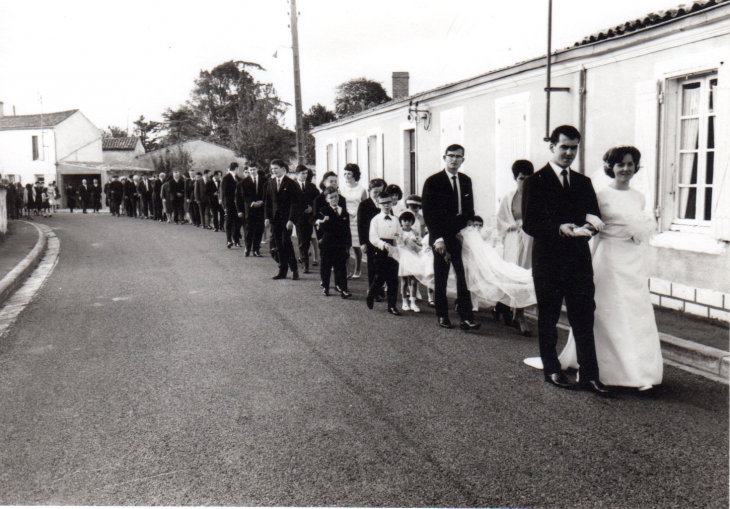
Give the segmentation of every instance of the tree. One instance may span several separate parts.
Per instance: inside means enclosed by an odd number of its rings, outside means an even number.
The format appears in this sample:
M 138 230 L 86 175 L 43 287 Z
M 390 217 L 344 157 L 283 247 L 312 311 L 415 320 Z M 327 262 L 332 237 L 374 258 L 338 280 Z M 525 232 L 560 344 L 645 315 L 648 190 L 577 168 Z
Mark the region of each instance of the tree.
M 192 168 L 193 162 L 191 154 L 181 146 L 169 147 L 162 150 L 160 155 L 152 155 L 152 161 L 156 172 L 164 172 L 167 176 L 171 175 L 173 171 L 178 171 L 184 175 Z
M 160 144 L 157 138 L 163 125 L 159 122 L 150 120 L 145 122 L 145 118 L 142 114 L 134 123 L 135 127 L 133 132 L 135 136 L 138 136 L 144 147 L 146 152 L 149 152 L 160 148 Z
M 117 126 L 108 126 L 108 130 L 101 130 L 103 138 L 120 138 L 128 136 L 128 131 Z
M 366 109 L 382 104 L 391 100 L 381 83 L 362 77 L 347 81 L 336 87 L 335 112 L 338 118 L 341 118 L 358 113 Z
M 288 105 L 278 97 L 272 85 L 258 82 L 250 73 L 249 69 L 264 70 L 260 65 L 251 62 L 229 61 L 217 66 L 210 71 L 202 70 L 191 93 L 191 98 L 177 110 L 168 109 L 163 114 L 166 132 L 162 143 L 168 145 L 192 139 L 203 139 L 231 148 L 240 156 L 262 164 L 275 157 L 289 158 L 293 152 L 291 140 L 293 132 L 282 127 L 282 119 Z
M 310 164 L 316 164 L 315 138 L 309 133 L 312 129 L 319 126 L 333 121 L 337 119 L 336 114 L 319 103 L 314 105 L 310 108 L 309 112 L 303 115 L 303 124 L 305 132 L 304 149 L 306 162 Z

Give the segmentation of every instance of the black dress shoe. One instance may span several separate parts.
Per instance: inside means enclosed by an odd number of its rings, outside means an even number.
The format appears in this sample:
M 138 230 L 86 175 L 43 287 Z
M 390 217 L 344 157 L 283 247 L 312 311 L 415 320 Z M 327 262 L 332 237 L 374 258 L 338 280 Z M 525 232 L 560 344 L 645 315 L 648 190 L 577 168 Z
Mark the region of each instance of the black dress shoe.
M 239 242 L 236 242 L 234 243 L 235 247 L 239 247 L 240 249 L 241 245 Z
M 254 251 L 253 254 L 254 257 L 259 257 L 263 256 L 257 251 Z
M 322 295 L 326 297 L 330 296 L 329 289 L 323 288 L 322 293 Z
M 366 303 L 368 308 L 372 310 L 374 306 L 374 297 L 370 295 L 368 295 L 366 299 Z
M 245 252 L 245 257 L 249 257 L 250 256 L 250 252 L 251 251 L 247 250 Z
M 308 268 L 304 268 L 303 271 L 304 274 L 310 274 L 311 272 Z
M 473 322 L 472 320 L 462 320 L 460 326 L 461 329 L 467 331 L 471 331 L 478 330 L 481 326 L 481 324 Z
M 452 329 L 453 327 L 448 317 L 439 317 L 438 319 L 438 323 L 440 327 L 448 329 Z
M 388 312 L 393 315 L 398 316 L 402 316 L 402 315 L 398 310 L 397 308 L 393 307 L 389 308 L 388 307 Z
M 273 280 L 279 280 L 286 279 L 286 274 L 282 274 L 280 273 L 272 277 Z
M 298 272 L 293 272 L 292 279 L 293 280 L 299 280 L 300 278 L 300 277 Z
M 228 242 L 227 244 L 227 248 L 230 249 L 233 245 L 233 243 L 232 242 Z
M 343 291 L 342 293 L 341 291 L 341 297 L 342 299 L 346 299 L 352 297 L 352 293 L 351 293 L 347 291 Z
M 568 389 L 577 389 L 578 385 L 567 377 L 563 372 L 557 372 L 545 376 L 545 381 L 554 385 L 561 388 Z
M 598 380 L 590 380 L 583 382 L 579 382 L 578 385 L 581 389 L 591 391 L 596 393 L 600 395 L 606 396 L 612 394 L 612 391 L 601 382 Z

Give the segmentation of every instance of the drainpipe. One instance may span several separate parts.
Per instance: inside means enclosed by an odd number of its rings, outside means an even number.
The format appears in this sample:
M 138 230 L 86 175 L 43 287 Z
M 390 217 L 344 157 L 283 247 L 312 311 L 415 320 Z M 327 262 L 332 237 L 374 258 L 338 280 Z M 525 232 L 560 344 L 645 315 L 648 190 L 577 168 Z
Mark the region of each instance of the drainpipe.
M 584 66 L 581 66 L 580 73 L 579 102 L 579 131 L 582 136 L 582 148 L 579 152 L 579 158 L 580 172 L 586 174 L 585 155 L 586 121 L 586 93 L 587 71 Z
M 654 213 L 656 218 L 659 219 L 661 215 L 660 198 L 660 186 L 661 180 L 660 176 L 661 145 L 660 141 L 662 132 L 662 105 L 664 101 L 663 80 L 657 80 L 657 119 L 656 128 L 655 151 L 655 174 Z M 658 230 L 661 231 L 661 226 Z

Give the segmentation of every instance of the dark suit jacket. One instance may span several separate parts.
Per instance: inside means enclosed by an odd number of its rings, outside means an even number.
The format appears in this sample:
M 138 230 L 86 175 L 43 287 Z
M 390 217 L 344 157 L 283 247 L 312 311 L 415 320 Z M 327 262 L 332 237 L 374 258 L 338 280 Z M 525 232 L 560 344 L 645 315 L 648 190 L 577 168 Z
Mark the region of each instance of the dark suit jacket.
M 185 195 L 185 181 L 182 177 L 176 182 L 173 177 L 169 181 L 169 189 L 170 195 L 173 200 L 183 200 Z
M 533 254 L 533 275 L 540 277 L 554 276 L 562 272 L 581 274 L 592 274 L 592 264 L 588 243 L 589 237 L 562 237 L 559 232 L 560 225 L 570 222 L 582 227 L 586 222 L 586 215 L 591 214 L 600 218 L 600 210 L 590 178 L 571 170 L 570 175 L 570 188 L 566 192 L 549 163 L 525 181 L 522 206 L 524 231 L 534 237 Z
M 209 203 L 213 203 L 218 204 L 218 198 L 217 194 L 218 188 L 215 182 L 212 178 L 209 178 L 207 182 L 204 181 L 205 191 L 206 196 Z
M 196 180 L 188 178 L 189 179 L 185 179 L 185 199 L 188 200 L 194 201 L 195 199 L 194 193 Z
M 322 209 L 329 206 L 325 198 L 324 194 L 319 194 L 315 199 L 313 203 L 313 208 L 314 212 L 310 220 L 311 225 L 315 223 Z M 343 208 L 346 207 L 346 200 L 341 194 L 338 200 L 338 205 Z M 319 229 L 315 229 L 315 233 L 319 242 L 322 238 L 322 233 Z
M 129 200 L 133 199 L 134 195 L 136 192 L 136 187 L 133 181 L 131 180 L 127 180 L 124 184 L 123 188 L 124 190 L 124 198 Z
M 201 178 L 194 181 L 194 186 L 193 199 L 197 202 L 203 204 L 207 204 L 209 201 L 209 196 L 206 191 L 207 186 L 205 180 Z
M 257 174 L 258 178 L 258 190 L 254 180 L 250 176 L 243 180 L 241 186 L 242 196 L 245 215 L 248 217 L 251 210 L 259 210 L 261 213 L 261 217 L 263 217 L 264 207 L 251 208 L 251 203 L 258 201 L 265 201 L 265 196 L 268 183 L 265 173 L 260 169 Z
M 348 251 L 352 244 L 349 215 L 345 207 L 341 205 L 341 214 L 338 216 L 335 210 L 328 205 L 321 209 L 316 218 L 317 219 L 323 219 L 327 217 L 327 221 L 320 223 L 318 230 L 322 235 L 321 248 L 324 250 L 330 250 L 330 252 L 341 251 Z
M 148 180 L 145 186 L 145 181 L 142 179 L 140 179 L 136 187 L 137 192 L 141 198 L 145 200 L 149 200 L 151 193 L 151 185 Z
M 227 173 L 221 181 L 219 189 L 219 199 L 223 208 L 235 206 L 235 196 L 237 181 L 236 177 L 232 173 Z
M 102 187 L 98 185 L 96 187 L 92 184 L 90 187 L 90 191 L 92 198 L 99 200 L 101 199 L 102 193 Z M 53 191 L 48 190 L 51 192 Z
M 91 198 L 91 188 L 92 187 L 87 184 L 85 187 L 82 183 L 78 188 L 78 192 L 79 198 L 85 202 L 89 202 Z
M 161 194 L 163 182 L 158 178 L 156 178 L 153 183 L 152 188 L 152 198 L 154 199 L 161 198 Z
M 423 189 L 423 216 L 430 235 L 429 240 L 431 244 L 440 238 L 454 236 L 460 232 L 474 216 L 474 201 L 471 178 L 462 173 L 458 172 L 458 179 L 461 191 L 462 214 L 458 216 L 458 199 L 453 190 L 451 176 L 447 171 L 443 170 L 426 178 Z
M 320 192 L 316 185 L 310 182 L 305 184 L 304 191 L 301 191 L 301 183 L 297 181 L 296 184 L 299 187 L 300 191 L 299 199 L 297 205 L 297 213 L 298 221 L 305 221 L 310 222 L 311 217 L 314 216 L 314 200 L 319 196 Z M 308 207 L 312 207 L 312 211 L 307 214 L 305 212 Z
M 272 221 L 289 221 L 296 222 L 297 216 L 297 205 L 301 191 L 297 183 L 287 176 L 283 176 L 281 185 L 277 191 L 277 181 L 275 177 L 270 178 L 267 185 L 264 203 L 265 213 L 265 219 Z
M 360 203 L 358 207 L 357 220 L 359 240 L 361 244 L 370 245 L 369 238 L 370 223 L 375 216 L 381 212 L 379 208 L 370 197 Z

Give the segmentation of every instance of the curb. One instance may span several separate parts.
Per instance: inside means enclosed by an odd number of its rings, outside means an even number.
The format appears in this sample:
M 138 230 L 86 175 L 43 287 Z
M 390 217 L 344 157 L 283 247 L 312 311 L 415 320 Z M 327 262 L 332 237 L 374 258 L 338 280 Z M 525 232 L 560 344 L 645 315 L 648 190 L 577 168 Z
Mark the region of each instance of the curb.
M 35 227 L 38 231 L 39 237 L 34 247 L 28 255 L 12 270 L 0 281 L 0 306 L 3 306 L 8 299 L 33 271 L 38 266 L 47 246 L 47 238 L 43 231 L 36 224 L 25 221 L 22 221 Z
M 659 332 L 662 354 L 665 363 L 669 364 L 706 377 L 726 385 L 730 385 L 730 353 L 722 350 L 683 339 L 664 333 Z M 570 329 L 564 312 L 557 326 L 565 331 Z M 537 320 L 536 309 L 534 306 L 525 310 L 525 315 Z

